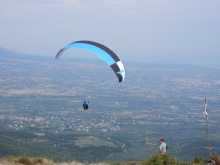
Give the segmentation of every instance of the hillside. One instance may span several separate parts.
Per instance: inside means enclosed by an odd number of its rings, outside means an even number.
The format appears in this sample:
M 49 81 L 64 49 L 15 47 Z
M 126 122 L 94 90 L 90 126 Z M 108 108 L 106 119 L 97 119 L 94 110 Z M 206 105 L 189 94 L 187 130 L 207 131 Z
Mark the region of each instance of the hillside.
M 125 62 L 127 73 L 125 82 L 119 84 L 114 74 L 108 66 L 97 60 L 90 60 L 70 58 L 64 58 L 57 60 L 52 57 L 45 57 L 13 52 L 1 48 L 0 59 L 0 124 L 2 132 L 0 142 L 1 158 L 8 155 L 15 156 L 45 156 L 56 161 L 106 161 L 131 161 L 135 160 L 142 161 L 158 151 L 158 139 L 162 137 L 168 145 L 170 154 L 183 161 L 192 161 L 196 156 L 208 158 L 209 154 L 206 138 L 206 124 L 202 115 L 205 96 L 208 100 L 209 118 L 209 131 L 211 146 L 214 155 L 219 155 L 220 151 L 219 134 L 219 110 L 219 92 L 220 72 L 216 69 L 209 69 L 188 65 L 179 65 L 175 64 L 169 65 Z M 82 110 L 82 99 L 90 100 L 90 107 L 88 111 Z M 149 138 L 145 140 L 147 134 Z
M 9 155 L 12 156 L 21 156 L 23 155 L 31 157 L 44 157 L 49 158 L 57 162 L 69 161 L 90 162 L 96 162 L 103 161 L 109 155 L 116 152 L 123 152 L 119 142 L 114 140 L 115 141 L 100 138 L 90 134 L 80 133 L 70 133 L 56 134 L 48 132 L 44 133 L 36 133 L 23 131 L 19 131 L 1 130 L 0 133 L 0 157 L 4 157 Z

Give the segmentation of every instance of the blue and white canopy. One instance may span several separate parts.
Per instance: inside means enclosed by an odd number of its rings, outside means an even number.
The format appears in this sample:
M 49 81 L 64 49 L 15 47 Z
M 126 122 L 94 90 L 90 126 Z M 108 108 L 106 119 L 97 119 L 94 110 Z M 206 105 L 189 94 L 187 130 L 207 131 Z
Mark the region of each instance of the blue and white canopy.
M 55 58 L 58 59 L 64 52 L 66 50 L 70 48 L 79 48 L 87 50 L 93 53 L 98 56 L 103 60 L 110 66 L 117 76 L 119 80 L 119 82 L 122 82 L 124 80 L 125 76 L 125 69 L 123 64 L 119 57 L 110 49 L 107 47 L 99 43 L 91 41 L 81 40 L 83 41 L 77 41 L 69 44 L 62 48 L 57 54 Z

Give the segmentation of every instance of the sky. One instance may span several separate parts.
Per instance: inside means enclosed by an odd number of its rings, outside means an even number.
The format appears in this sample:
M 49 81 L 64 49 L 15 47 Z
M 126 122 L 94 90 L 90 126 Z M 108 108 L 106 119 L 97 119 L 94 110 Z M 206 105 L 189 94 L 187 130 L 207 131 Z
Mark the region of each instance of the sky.
M 101 43 L 113 50 L 122 60 L 129 61 L 138 61 L 152 63 L 183 63 L 200 64 L 210 66 L 219 65 L 220 59 L 220 0 L 0 0 L 0 47 L 14 51 L 32 54 L 55 57 L 56 53 L 64 46 L 72 42 L 80 40 L 89 40 Z M 89 57 L 93 58 L 93 55 L 81 50 L 68 50 L 66 54 L 76 57 Z

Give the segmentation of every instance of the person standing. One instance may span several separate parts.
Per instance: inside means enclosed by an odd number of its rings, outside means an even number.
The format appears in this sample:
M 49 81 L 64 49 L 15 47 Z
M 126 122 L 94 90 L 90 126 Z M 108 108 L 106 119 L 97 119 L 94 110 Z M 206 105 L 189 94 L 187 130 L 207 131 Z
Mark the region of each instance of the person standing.
M 166 152 L 166 144 L 163 139 L 160 139 L 159 142 L 160 143 L 159 150 L 160 155 L 161 154 L 165 154 Z

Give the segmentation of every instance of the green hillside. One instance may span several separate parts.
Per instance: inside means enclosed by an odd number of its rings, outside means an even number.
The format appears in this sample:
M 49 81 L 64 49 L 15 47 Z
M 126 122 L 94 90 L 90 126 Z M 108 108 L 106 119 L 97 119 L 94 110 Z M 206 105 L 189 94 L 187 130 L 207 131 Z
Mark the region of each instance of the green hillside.
M 0 157 L 10 156 L 14 156 L 41 157 L 50 159 L 56 162 L 68 162 L 72 161 L 85 162 L 99 162 L 103 161 L 107 162 L 114 161 L 132 161 L 136 160 L 139 161 L 143 161 L 151 157 L 152 154 L 158 151 L 157 147 L 149 145 L 144 145 L 143 141 L 130 141 L 126 140 L 126 134 L 122 136 L 121 134 L 115 135 L 110 138 L 106 135 L 83 133 L 63 133 L 41 132 L 34 132 L 7 130 L 2 129 L 0 132 Z M 190 142 L 188 138 L 185 143 L 183 138 L 178 140 L 182 141 L 176 146 L 176 141 L 171 139 L 169 140 L 168 147 L 169 154 L 179 160 L 194 160 L 195 156 L 202 157 L 205 159 L 209 159 L 209 153 L 205 142 L 203 138 L 197 138 Z M 212 139 L 212 146 L 217 146 L 214 148 L 220 148 L 218 141 Z M 218 153 L 214 152 L 213 155 L 218 155 Z M 201 148 L 202 145 L 205 148 Z
M 96 162 L 101 161 L 106 157 L 112 153 L 118 152 L 122 152 L 122 148 L 117 146 L 119 146 L 116 141 L 112 141 L 101 139 L 97 137 L 88 134 L 84 134 L 76 133 L 78 134 L 70 133 L 57 134 L 51 133 L 36 133 L 21 131 L 10 131 L 0 130 L 0 157 L 4 157 L 9 155 L 12 156 L 18 156 L 41 157 L 45 157 L 53 160 L 57 162 L 68 161 L 92 162 Z

